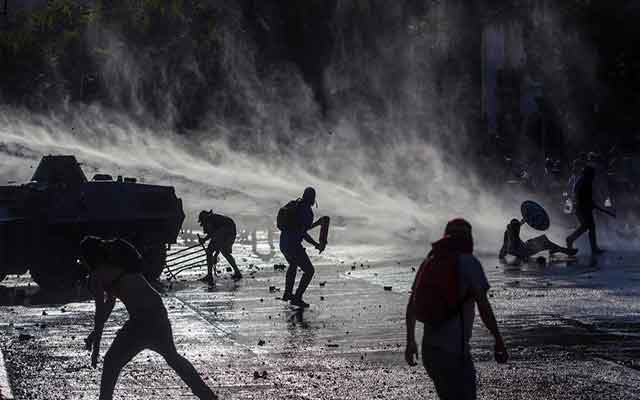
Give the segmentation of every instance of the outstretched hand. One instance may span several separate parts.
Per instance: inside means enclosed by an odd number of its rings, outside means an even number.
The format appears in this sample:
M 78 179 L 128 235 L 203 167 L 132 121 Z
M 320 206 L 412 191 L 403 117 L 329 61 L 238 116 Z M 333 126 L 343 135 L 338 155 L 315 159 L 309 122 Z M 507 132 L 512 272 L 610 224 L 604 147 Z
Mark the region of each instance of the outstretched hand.
M 417 362 L 415 361 L 419 359 L 417 343 L 415 341 L 410 341 L 408 342 L 406 347 L 404 357 L 405 355 L 405 360 L 409 366 L 417 366 Z
M 98 341 L 94 341 L 93 349 L 91 357 L 91 366 L 94 368 L 98 367 L 97 366 L 100 353 L 100 348 L 99 343 L 96 342 Z
M 504 364 L 508 362 L 509 356 L 503 341 L 501 340 L 496 340 L 496 343 L 494 349 L 494 357 L 497 363 L 500 364 Z
M 90 351 L 92 350 L 94 341 L 95 339 L 95 335 L 94 331 L 90 331 L 92 332 L 84 339 L 85 345 L 85 350 Z

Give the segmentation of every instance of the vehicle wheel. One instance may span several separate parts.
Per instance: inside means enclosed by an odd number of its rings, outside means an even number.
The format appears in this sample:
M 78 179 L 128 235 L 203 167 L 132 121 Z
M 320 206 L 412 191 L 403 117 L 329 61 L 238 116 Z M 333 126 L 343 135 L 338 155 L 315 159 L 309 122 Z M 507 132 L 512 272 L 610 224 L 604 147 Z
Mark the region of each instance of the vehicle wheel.
M 155 244 L 144 246 L 141 253 L 144 260 L 144 269 L 143 274 L 148 281 L 154 281 L 158 279 L 165 267 L 166 261 L 166 249 L 164 244 L 160 243 L 161 244 Z
M 30 267 L 30 273 L 32 278 L 38 285 L 41 289 L 52 290 L 69 290 L 80 280 L 84 277 L 84 268 L 77 262 L 77 258 L 71 247 L 59 242 L 52 242 L 47 248 L 43 249 L 40 258 Z

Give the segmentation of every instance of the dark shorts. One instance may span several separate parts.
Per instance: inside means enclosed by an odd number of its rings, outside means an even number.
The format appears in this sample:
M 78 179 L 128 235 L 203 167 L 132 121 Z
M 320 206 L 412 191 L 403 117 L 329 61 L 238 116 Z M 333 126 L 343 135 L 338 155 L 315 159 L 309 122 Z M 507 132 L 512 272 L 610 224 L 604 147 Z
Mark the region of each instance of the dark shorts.
M 422 356 L 423 364 L 428 374 L 433 382 L 440 400 L 476 400 L 476 371 L 471 356 L 467 353 L 464 357 L 460 354 L 446 352 L 438 348 L 423 345 L 422 350 Z

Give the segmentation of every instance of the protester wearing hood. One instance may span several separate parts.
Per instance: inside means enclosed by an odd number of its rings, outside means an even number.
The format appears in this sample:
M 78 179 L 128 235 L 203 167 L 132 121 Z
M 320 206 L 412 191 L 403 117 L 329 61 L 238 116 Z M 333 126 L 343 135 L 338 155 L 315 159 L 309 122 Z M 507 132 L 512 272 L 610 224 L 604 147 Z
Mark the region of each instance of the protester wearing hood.
M 483 322 L 495 338 L 495 360 L 500 363 L 507 362 L 508 356 L 504 343 L 500 334 L 492 308 L 487 297 L 489 285 L 481 264 L 473 255 L 472 225 L 462 219 L 454 219 L 447 224 L 444 237 L 431 245 L 432 249 L 418 271 L 406 311 L 407 341 L 405 360 L 410 366 L 415 366 L 418 355 L 418 348 L 415 338 L 415 324 L 417 319 L 425 324 L 422 345 L 422 362 L 428 374 L 433 381 L 440 400 L 468 400 L 476 399 L 476 372 L 471 355 L 469 343 L 472 333 L 476 304 Z

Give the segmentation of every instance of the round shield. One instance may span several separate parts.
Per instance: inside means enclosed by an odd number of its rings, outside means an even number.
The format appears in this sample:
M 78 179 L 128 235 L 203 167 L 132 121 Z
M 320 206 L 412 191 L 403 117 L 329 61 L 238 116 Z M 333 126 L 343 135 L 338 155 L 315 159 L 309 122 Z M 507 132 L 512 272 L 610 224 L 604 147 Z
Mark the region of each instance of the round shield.
M 521 207 L 521 211 L 524 221 L 533 228 L 537 230 L 544 231 L 548 229 L 550 225 L 550 219 L 547 213 L 543 207 L 537 203 L 533 201 L 527 200 L 522 203 Z

